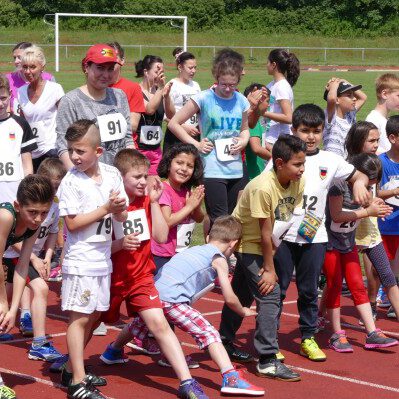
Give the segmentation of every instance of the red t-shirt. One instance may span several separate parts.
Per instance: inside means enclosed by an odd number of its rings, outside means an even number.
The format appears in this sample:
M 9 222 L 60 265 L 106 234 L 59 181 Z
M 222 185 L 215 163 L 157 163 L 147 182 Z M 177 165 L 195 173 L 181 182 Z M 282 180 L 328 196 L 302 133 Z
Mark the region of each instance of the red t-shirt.
M 146 240 L 141 242 L 140 247 L 135 251 L 121 250 L 111 255 L 111 259 L 113 264 L 113 271 L 111 277 L 111 283 L 112 287 L 126 287 L 126 284 L 132 284 L 146 275 L 152 275 L 156 269 L 151 250 L 151 240 Z M 152 229 L 151 206 L 150 200 L 148 196 L 141 197 L 137 197 L 132 204 L 131 202 L 127 208 L 127 212 L 143 209 L 145 210 L 146 217 L 150 234 Z
M 130 112 L 142 113 L 146 111 L 142 91 L 140 85 L 137 83 L 129 80 L 123 77 L 119 81 L 114 84 L 110 85 L 110 87 L 120 89 L 125 92 L 129 104 Z

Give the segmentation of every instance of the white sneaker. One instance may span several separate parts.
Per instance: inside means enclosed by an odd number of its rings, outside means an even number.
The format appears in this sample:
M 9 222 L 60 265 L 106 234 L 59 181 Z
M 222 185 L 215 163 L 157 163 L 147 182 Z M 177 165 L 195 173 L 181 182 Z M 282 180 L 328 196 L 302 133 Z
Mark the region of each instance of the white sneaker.
M 102 321 L 99 326 L 93 331 L 93 335 L 96 336 L 103 336 L 107 335 L 107 328 L 106 326 Z

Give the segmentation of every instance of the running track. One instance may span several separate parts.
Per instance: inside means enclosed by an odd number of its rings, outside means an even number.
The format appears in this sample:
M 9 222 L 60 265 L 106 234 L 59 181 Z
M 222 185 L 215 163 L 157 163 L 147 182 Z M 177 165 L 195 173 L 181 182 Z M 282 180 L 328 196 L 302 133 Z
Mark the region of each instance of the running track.
M 297 326 L 296 289 L 292 283 L 283 311 L 279 340 L 281 349 L 286 357 L 286 364 L 295 367 L 302 377 L 300 382 L 281 382 L 255 376 L 255 363 L 247 365 L 252 382 L 265 387 L 267 397 L 277 399 L 283 398 L 308 399 L 312 398 L 335 399 L 352 399 L 399 398 L 399 346 L 380 351 L 367 351 L 362 348 L 365 335 L 358 323 L 349 298 L 343 298 L 343 317 L 348 337 L 355 350 L 354 354 L 338 354 L 329 349 L 325 350 L 328 357 L 327 361 L 322 363 L 311 362 L 298 354 L 299 343 Z M 160 367 L 150 357 L 134 353 L 131 349 L 125 348 L 130 361 L 123 365 L 104 366 L 98 358 L 108 343 L 112 341 L 118 332 L 117 327 L 112 327 L 106 337 L 94 337 L 88 347 L 86 355 L 87 364 L 91 364 L 94 372 L 107 378 L 109 384 L 101 389 L 110 399 L 155 398 L 159 395 L 163 399 L 175 398 L 177 382 L 171 369 Z M 15 330 L 14 341 L 0 344 L 0 371 L 7 384 L 17 391 L 18 399 L 66 399 L 66 395 L 59 384 L 59 375 L 49 373 L 47 363 L 28 360 L 27 355 L 30 340 L 24 338 Z M 214 363 L 210 360 L 205 352 L 200 352 L 191 338 L 183 333 L 176 332 L 184 350 L 200 362 L 201 368 L 192 371 L 193 375 L 201 384 L 210 398 L 220 398 L 219 390 L 220 377 Z M 66 352 L 65 332 L 66 328 L 66 315 L 61 312 L 58 294 L 60 287 L 60 283 L 50 283 L 50 289 L 47 330 L 59 350 Z M 195 304 L 215 326 L 219 325 L 222 298 L 219 291 L 215 290 Z M 238 341 L 241 347 L 252 351 L 251 339 L 254 329 L 254 318 L 249 318 L 244 320 L 238 335 Z M 380 319 L 376 324 L 390 335 L 399 338 L 399 322 L 385 318 L 385 310 L 380 310 Z M 318 333 L 318 343 L 326 349 L 329 332 Z

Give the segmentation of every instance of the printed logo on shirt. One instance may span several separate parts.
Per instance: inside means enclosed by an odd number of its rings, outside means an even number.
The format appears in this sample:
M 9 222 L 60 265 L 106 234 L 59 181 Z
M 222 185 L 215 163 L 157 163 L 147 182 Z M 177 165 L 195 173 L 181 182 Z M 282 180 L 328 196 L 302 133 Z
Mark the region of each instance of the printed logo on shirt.
M 91 291 L 89 290 L 85 290 L 81 295 L 80 299 L 82 304 L 84 305 L 88 304 L 90 299 L 91 293 Z
M 157 295 L 153 296 L 151 295 L 149 296 L 150 300 L 153 300 L 157 298 L 159 296 Z
M 15 132 L 10 132 L 9 135 L 9 139 L 11 140 L 15 140 Z
M 319 175 L 322 180 L 324 180 L 327 176 L 328 168 L 326 167 L 320 166 L 319 169 Z
M 53 202 L 58 203 L 59 203 L 59 198 L 56 196 L 54 196 Z

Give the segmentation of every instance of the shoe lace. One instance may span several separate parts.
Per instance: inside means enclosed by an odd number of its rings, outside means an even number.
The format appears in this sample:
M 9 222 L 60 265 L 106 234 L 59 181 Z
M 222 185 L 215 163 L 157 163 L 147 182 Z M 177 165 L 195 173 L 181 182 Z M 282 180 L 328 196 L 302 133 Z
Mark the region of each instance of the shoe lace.
M 7 399 L 14 399 L 15 397 L 15 392 L 10 388 L 6 386 L 4 386 L 0 388 L 0 392 L 2 396 L 2 398 Z
M 202 388 L 198 382 L 194 379 L 192 382 L 192 387 L 195 394 L 195 395 L 204 395 L 204 392 Z M 201 396 L 199 396 L 200 399 Z
M 314 350 L 319 350 L 319 347 L 314 338 L 313 337 L 308 339 L 308 345 L 309 349 Z
M 27 329 L 32 329 L 33 327 L 31 316 L 28 314 L 21 320 L 24 328 Z
M 375 335 L 381 338 L 387 338 L 387 336 L 383 333 L 381 329 L 376 329 L 375 331 Z

